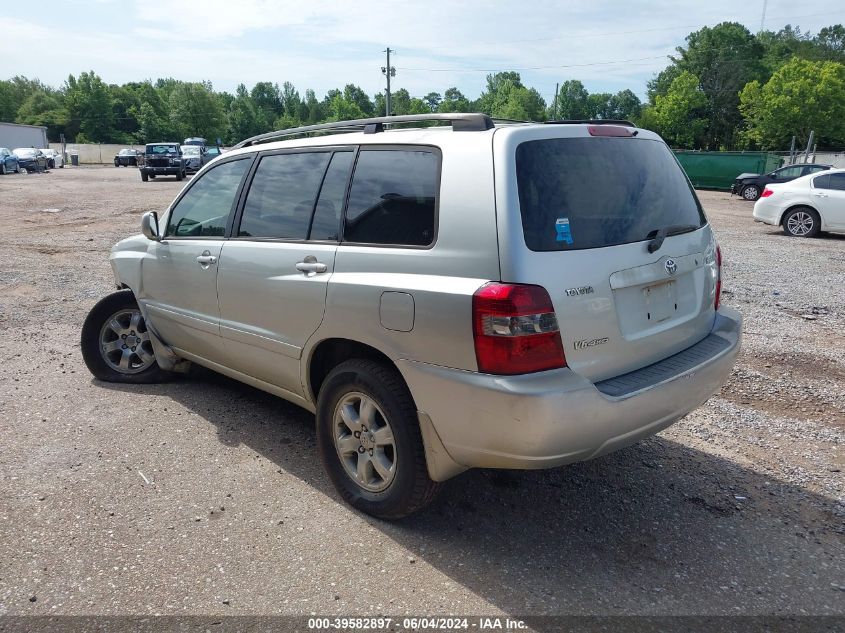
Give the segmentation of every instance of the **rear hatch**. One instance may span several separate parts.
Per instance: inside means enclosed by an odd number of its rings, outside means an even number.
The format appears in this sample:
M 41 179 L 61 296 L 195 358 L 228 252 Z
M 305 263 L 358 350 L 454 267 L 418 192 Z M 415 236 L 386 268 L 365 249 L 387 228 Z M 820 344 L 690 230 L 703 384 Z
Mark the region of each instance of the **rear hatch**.
M 689 181 L 666 144 L 651 132 L 610 125 L 552 125 L 499 128 L 494 136 L 498 224 L 502 282 L 542 285 L 552 298 L 569 367 L 592 381 L 602 380 L 652 364 L 695 344 L 709 334 L 715 317 L 714 304 L 717 270 L 713 235 Z

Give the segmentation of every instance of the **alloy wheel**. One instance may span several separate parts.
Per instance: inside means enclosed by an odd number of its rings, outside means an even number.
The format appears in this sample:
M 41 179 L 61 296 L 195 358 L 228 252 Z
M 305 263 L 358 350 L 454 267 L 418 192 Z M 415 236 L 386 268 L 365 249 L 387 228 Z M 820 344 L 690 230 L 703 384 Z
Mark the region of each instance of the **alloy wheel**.
M 140 310 L 136 309 L 126 309 L 113 314 L 103 325 L 100 332 L 100 352 L 103 359 L 113 370 L 126 374 L 137 374 L 147 369 L 155 363 L 155 358 L 150 337 Z
M 359 392 L 348 392 L 337 404 L 334 414 L 334 446 L 348 476 L 365 490 L 372 492 L 381 492 L 388 488 L 395 478 L 397 455 L 393 431 L 388 420 L 381 409 L 371 397 Z
M 813 229 L 814 219 L 809 213 L 802 211 L 798 211 L 790 216 L 787 221 L 787 228 L 792 235 L 799 236 L 805 236 Z

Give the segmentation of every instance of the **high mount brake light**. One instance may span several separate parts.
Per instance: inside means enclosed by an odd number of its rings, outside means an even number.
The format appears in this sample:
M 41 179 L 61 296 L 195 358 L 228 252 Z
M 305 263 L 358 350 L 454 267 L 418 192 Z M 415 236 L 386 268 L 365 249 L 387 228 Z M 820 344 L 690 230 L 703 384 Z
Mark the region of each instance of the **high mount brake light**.
M 590 135 L 593 136 L 616 137 L 635 137 L 636 131 L 626 127 L 611 125 L 591 125 L 588 129 Z
M 491 282 L 478 289 L 473 297 L 473 332 L 479 372 L 492 374 L 509 375 L 529 373 L 565 367 L 566 361 L 554 307 L 547 291 L 540 286 L 513 284 L 506 284 Z

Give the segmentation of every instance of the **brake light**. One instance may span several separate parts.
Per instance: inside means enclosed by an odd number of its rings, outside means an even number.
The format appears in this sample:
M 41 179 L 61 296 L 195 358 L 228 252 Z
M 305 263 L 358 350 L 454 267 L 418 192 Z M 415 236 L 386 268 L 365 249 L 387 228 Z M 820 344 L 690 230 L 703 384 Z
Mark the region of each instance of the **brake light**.
M 775 192 L 767 187 L 765 187 L 760 197 L 763 198 L 770 197 Z
M 722 283 L 721 275 L 722 263 L 722 256 L 720 247 L 717 244 L 716 249 L 717 279 L 716 284 L 714 306 L 715 309 L 718 310 L 720 303 L 720 299 Z
M 478 289 L 473 296 L 473 329 L 475 348 L 479 371 L 484 373 L 504 375 L 522 374 L 566 367 L 566 361 L 556 316 L 549 294 L 542 286 L 507 284 L 491 282 Z
M 634 137 L 634 130 L 629 128 L 615 125 L 600 124 L 602 125 L 593 125 L 588 127 L 588 131 L 591 136 L 620 137 Z

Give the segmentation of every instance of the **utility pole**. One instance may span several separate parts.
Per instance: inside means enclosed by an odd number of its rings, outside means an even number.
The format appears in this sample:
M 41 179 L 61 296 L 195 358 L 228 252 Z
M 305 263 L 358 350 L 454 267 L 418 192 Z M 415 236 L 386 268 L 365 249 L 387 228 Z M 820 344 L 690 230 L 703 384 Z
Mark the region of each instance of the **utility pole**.
M 393 51 L 388 47 L 386 50 L 386 66 L 381 68 L 382 73 L 386 76 L 387 85 L 386 89 L 385 110 L 385 116 L 391 116 L 391 94 L 390 83 L 391 77 L 395 76 L 396 72 L 396 68 L 390 65 L 390 55 Z
M 791 165 L 794 164 L 795 158 L 795 150 L 796 138 L 797 137 L 793 136 L 791 142 L 789 157 L 789 163 L 787 164 Z
M 760 28 L 759 32 L 762 32 L 764 29 L 765 20 L 767 7 L 767 0 L 763 0 L 763 6 L 761 19 Z
M 558 107 L 557 107 L 559 95 L 559 82 L 556 82 L 556 86 L 554 99 L 553 106 L 553 120 L 558 120 Z

